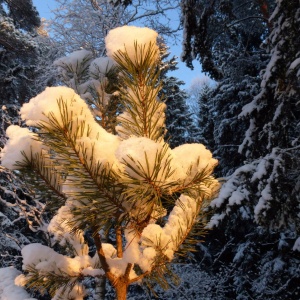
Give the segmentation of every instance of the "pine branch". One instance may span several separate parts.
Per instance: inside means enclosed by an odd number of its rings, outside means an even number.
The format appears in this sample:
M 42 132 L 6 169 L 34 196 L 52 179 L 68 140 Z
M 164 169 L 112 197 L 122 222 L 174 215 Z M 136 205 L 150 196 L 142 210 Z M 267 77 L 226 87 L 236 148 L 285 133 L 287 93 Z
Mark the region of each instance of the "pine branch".
M 123 250 L 122 243 L 123 245 L 122 238 L 122 233 L 121 226 L 117 226 L 116 231 L 116 238 L 117 252 L 117 256 L 118 258 L 122 258 L 123 256 Z
M 42 133 L 40 135 L 43 142 L 54 151 L 56 160 L 65 162 L 68 173 L 68 177 L 70 187 L 74 187 L 74 192 L 70 193 L 80 205 L 77 209 L 76 204 L 73 213 L 76 218 L 70 222 L 74 225 L 78 223 L 79 228 L 83 229 L 93 224 L 99 223 L 99 228 L 103 226 L 108 215 L 113 217 L 118 210 L 124 212 L 120 197 L 122 188 L 117 182 L 117 175 L 107 166 L 102 166 L 102 164 L 95 162 L 94 153 L 94 146 L 92 146 L 91 155 L 88 154 L 87 147 L 83 142 L 77 142 L 80 138 L 90 135 L 91 130 L 84 120 L 80 120 L 72 121 L 72 114 L 68 110 L 67 104 L 63 99 L 59 99 L 58 104 L 60 111 L 61 124 L 56 116 L 51 113 L 48 116 L 49 121 L 39 124 L 40 129 Z M 77 190 L 76 186 L 83 186 L 84 189 Z M 87 221 L 84 221 L 85 217 L 89 217 Z
M 127 52 L 117 51 L 114 58 L 118 64 L 124 85 L 128 88 L 124 89 L 121 89 L 122 101 L 126 114 L 119 116 L 119 120 L 123 128 L 119 130 L 125 135 L 129 137 L 130 133 L 139 136 L 143 136 L 155 140 L 161 139 L 164 133 L 164 126 L 162 120 L 164 120 L 164 110 L 165 106 L 162 102 L 157 100 L 159 92 L 162 87 L 159 79 L 160 75 L 160 71 L 156 64 L 158 52 L 156 46 L 152 44 L 142 46 L 135 43 L 134 47 L 135 51 L 135 59 L 132 61 Z
M 145 166 L 140 162 L 129 156 L 123 162 L 128 171 L 125 171 L 125 177 L 123 180 L 126 187 L 124 194 L 126 200 L 131 206 L 131 221 L 129 222 L 136 224 L 136 230 L 140 233 L 150 220 L 152 214 L 155 207 L 163 209 L 165 203 L 162 203 L 163 200 L 169 198 L 171 188 L 178 184 L 177 182 L 172 182 L 171 178 L 174 172 L 171 167 L 171 158 L 167 151 L 169 150 L 166 144 L 161 149 L 156 151 L 154 162 L 152 158 L 150 163 L 150 158 L 146 152 L 144 154 L 146 164 Z
M 57 291 L 62 287 L 61 295 L 70 292 L 77 283 L 83 279 L 82 275 L 72 276 L 58 269 L 58 273 L 44 271 L 41 273 L 33 266 L 27 266 L 26 269 L 27 274 L 26 279 L 26 284 L 25 284 L 27 288 L 41 292 L 43 295 L 47 290 L 51 296 L 54 297 Z
M 21 173 L 27 178 L 25 182 L 31 186 L 31 189 L 36 191 L 36 193 L 41 194 L 43 198 L 47 200 L 47 205 L 51 210 L 55 210 L 59 207 L 64 203 L 66 199 L 66 195 L 62 191 L 62 184 L 64 180 L 63 169 L 60 168 L 46 151 L 42 151 L 39 153 L 33 153 L 32 150 L 29 158 L 23 151 L 22 153 L 24 160 L 15 164 L 20 168 Z
M 171 193 L 182 193 L 193 196 L 194 197 L 202 196 L 204 198 L 209 198 L 213 196 L 209 194 L 208 195 L 208 190 L 207 188 L 211 186 L 216 184 L 216 182 L 215 178 L 211 175 L 213 170 L 214 166 L 210 167 L 206 167 L 199 171 L 198 171 L 191 177 L 193 167 L 198 169 L 197 166 L 200 162 L 199 158 L 197 162 L 197 163 L 193 165 L 190 166 L 187 172 L 187 179 L 183 182 L 177 186 L 176 186 L 172 189 Z
M 97 252 L 101 266 L 107 275 L 108 272 L 109 274 L 110 269 L 105 257 L 105 255 L 102 246 L 101 238 L 97 228 L 92 228 L 93 234 L 93 238 L 96 246 Z
M 187 224 L 187 228 L 184 232 L 180 226 L 177 236 L 179 238 L 175 241 L 177 250 L 175 251 L 177 255 L 186 257 L 187 253 L 196 251 L 195 246 L 201 242 L 200 238 L 207 234 L 208 230 L 205 227 L 205 219 L 206 215 L 203 211 L 203 200 L 200 198 L 198 198 L 197 205 L 197 210 L 195 214 L 189 218 L 186 215 Z
M 157 256 L 155 262 L 153 263 L 153 267 L 150 273 L 143 275 L 143 283 L 147 285 L 154 295 L 155 295 L 155 293 L 153 289 L 153 286 L 158 285 L 161 287 L 165 290 L 166 290 L 170 287 L 169 281 L 173 282 L 176 284 L 180 283 L 179 282 L 179 277 L 172 271 L 169 262 L 169 260 L 163 255 L 159 256 Z
M 109 69 L 107 64 L 105 74 L 105 78 L 104 76 L 97 66 L 98 72 L 96 73 L 91 73 L 91 77 L 97 82 L 89 85 L 89 91 L 92 95 L 91 99 L 87 99 L 87 102 L 91 107 L 95 117 L 96 122 L 97 122 L 105 129 L 109 132 L 116 134 L 115 128 L 117 124 L 117 117 L 122 110 L 119 93 L 120 89 L 120 80 L 117 74 L 117 68 L 114 66 Z

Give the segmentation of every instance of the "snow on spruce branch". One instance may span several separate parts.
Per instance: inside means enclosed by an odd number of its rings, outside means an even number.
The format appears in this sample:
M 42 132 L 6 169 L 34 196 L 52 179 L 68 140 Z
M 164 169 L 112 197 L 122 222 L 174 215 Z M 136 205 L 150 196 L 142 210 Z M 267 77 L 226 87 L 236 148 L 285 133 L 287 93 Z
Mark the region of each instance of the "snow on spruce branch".
M 221 213 L 217 213 L 213 215 L 208 225 L 209 229 L 219 225 L 226 215 L 229 215 L 234 206 L 239 207 L 241 218 L 246 219 L 250 218 L 249 212 L 246 212 L 244 204 L 248 203 L 252 203 L 253 214 L 253 218 L 256 223 L 260 224 L 263 217 L 270 210 L 272 202 L 278 201 L 276 193 L 272 192 L 271 186 L 278 181 L 279 174 L 285 169 L 283 157 L 285 150 L 274 148 L 271 153 L 266 155 L 266 156 L 238 168 L 232 175 L 228 177 L 226 181 L 221 188 L 218 197 L 211 202 L 211 207 L 215 209 L 222 207 L 227 208 Z M 253 184 L 260 182 L 254 193 L 248 187 L 248 181 Z M 258 200 L 254 202 L 252 199 L 254 197 Z M 282 219 L 282 223 L 284 223 L 285 219 Z M 283 224 L 278 224 L 275 226 L 280 226 Z

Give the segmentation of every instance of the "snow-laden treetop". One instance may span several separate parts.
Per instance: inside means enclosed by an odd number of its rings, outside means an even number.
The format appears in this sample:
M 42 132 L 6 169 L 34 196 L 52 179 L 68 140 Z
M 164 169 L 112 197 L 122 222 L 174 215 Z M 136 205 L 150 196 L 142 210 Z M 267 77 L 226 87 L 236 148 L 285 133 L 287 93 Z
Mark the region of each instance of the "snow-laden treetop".
M 146 27 L 142 28 L 133 26 L 122 26 L 109 31 L 108 35 L 105 39 L 106 48 L 108 57 L 113 58 L 118 51 L 127 52 L 128 55 L 133 62 L 138 58 L 145 59 L 145 52 L 141 56 L 142 52 L 136 52 L 136 43 L 139 48 L 147 48 L 150 44 L 154 46 L 153 50 L 157 53 L 155 58 L 158 58 L 159 49 L 156 43 L 156 41 L 158 34 L 157 32 Z

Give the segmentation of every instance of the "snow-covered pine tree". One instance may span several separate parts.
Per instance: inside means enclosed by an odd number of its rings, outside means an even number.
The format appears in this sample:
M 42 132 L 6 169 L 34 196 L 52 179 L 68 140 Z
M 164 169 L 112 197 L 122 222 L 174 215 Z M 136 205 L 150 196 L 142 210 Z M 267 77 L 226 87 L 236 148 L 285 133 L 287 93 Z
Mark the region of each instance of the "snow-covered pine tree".
M 269 21 L 273 28 L 264 44 L 271 57 L 263 73 L 260 91 L 251 102 L 244 106 L 240 118 L 246 119 L 249 123 L 244 139 L 238 150 L 246 155 L 247 161 L 231 175 L 222 188 L 219 197 L 211 203 L 218 213 L 211 220 L 212 225 L 221 224 L 222 230 L 226 227 L 225 233 L 232 238 L 227 248 L 227 258 L 233 262 L 230 272 L 233 276 L 234 289 L 245 299 L 251 298 L 260 299 L 297 299 L 299 294 L 299 288 L 296 283 L 300 278 L 299 267 L 300 258 L 299 237 L 299 124 L 299 100 L 300 93 L 299 78 L 300 56 L 299 47 L 300 43 L 298 31 L 300 24 L 299 14 L 300 10 L 300 2 L 282 1 L 276 1 L 276 7 Z M 235 235 L 240 232 L 240 243 L 236 246 Z M 234 215 L 235 225 L 231 224 Z M 244 274 L 247 269 L 249 274 Z
M 245 157 L 238 153 L 238 146 L 242 143 L 244 134 L 247 128 L 247 123 L 237 117 L 243 106 L 248 103 L 259 92 L 259 73 L 265 65 L 267 57 L 260 46 L 268 31 L 267 21 L 263 17 L 259 3 L 255 0 L 247 2 L 236 0 L 209 1 L 182 0 L 182 20 L 184 28 L 183 59 L 188 65 L 192 67 L 192 60 L 196 58 L 200 61 L 202 68 L 210 77 L 218 82 L 215 91 L 210 95 L 209 104 L 209 116 L 210 122 L 201 125 L 209 126 L 201 129 L 205 132 L 209 133 L 213 127 L 213 153 L 219 160 L 221 168 L 220 176 L 226 176 L 234 172 L 235 168 L 241 165 Z M 212 137 L 207 136 L 208 140 Z
M 299 292 L 296 282 L 300 278 L 299 269 L 298 235 L 299 221 L 297 214 L 299 207 L 298 189 L 299 163 L 297 152 L 297 134 L 299 119 L 299 108 L 295 99 L 299 98 L 299 64 L 299 37 L 297 33 L 297 27 L 299 23 L 299 1 L 213 1 L 209 2 L 188 0 L 183 2 L 183 8 L 187 11 L 185 25 L 191 27 L 187 30 L 186 57 L 191 63 L 193 53 L 203 62 L 204 69 L 221 82 L 211 100 L 212 108 L 212 116 L 218 116 L 215 120 L 215 149 L 219 158 L 228 153 L 220 162 L 222 175 L 229 175 L 233 172 L 224 185 L 217 200 L 211 203 L 217 213 L 210 224 L 215 226 L 207 238 L 205 257 L 210 271 L 218 274 L 225 278 L 224 287 L 226 297 L 230 299 L 297 299 Z M 227 151 L 221 150 L 231 145 L 230 140 L 234 141 L 233 147 Z M 272 19 L 268 18 L 276 6 Z M 199 5 L 195 10 L 194 2 Z M 260 71 L 264 77 L 261 81 Z
M 40 25 L 40 19 L 36 10 L 33 6 L 31 0 L 21 1 L 15 0 L 13 1 L 1 1 L 0 8 L 0 63 L 1 61 L 0 72 L 1 105 L 5 105 L 8 103 L 24 103 L 28 98 L 32 97 L 31 87 L 32 87 L 30 83 L 34 76 L 33 65 L 37 55 L 36 48 L 37 46 L 34 40 L 35 29 Z
M 22 103 L 26 102 L 39 91 L 40 85 L 37 84 L 37 77 L 40 70 L 38 66 L 39 56 L 41 55 L 39 38 L 37 31 L 40 21 L 38 14 L 33 5 L 31 0 L 19 1 L 21 0 L 13 0 L 9 1 L 0 1 L 0 147 L 3 147 L 7 139 L 5 135 L 5 131 L 8 126 L 12 124 L 20 124 L 20 120 L 18 112 Z M 44 237 L 38 229 L 42 224 L 41 215 L 44 210 L 45 205 L 39 201 L 41 199 L 33 199 L 32 194 L 24 182 L 16 177 L 16 175 L 1 166 L 0 173 L 0 268 L 5 268 L 11 266 L 21 269 L 21 251 L 22 247 L 29 243 L 45 241 Z M 8 295 L 0 288 L 0 293 L 4 298 Z M 5 269 L 1 274 L 9 272 Z M 6 286 L 5 279 L 2 285 Z
M 49 65 L 53 64 L 49 58 L 54 56 L 53 44 L 49 45 L 49 37 L 40 35 L 39 27 L 41 23 L 38 13 L 31 0 L 13 0 L 9 1 L 0 1 L 0 116 L 1 120 L 0 127 L 0 144 L 1 148 L 5 139 L 5 129 L 10 124 L 17 124 L 19 120 L 18 111 L 20 106 L 46 87 L 48 78 L 42 78 L 41 74 L 48 71 Z M 45 56 L 47 52 L 48 57 Z
M 35 28 L 40 25 L 40 20 L 37 12 L 33 6 L 31 1 L 16 1 L 1 1 L 0 4 L 0 111 L 1 121 L 0 130 L 1 142 L 0 146 L 3 146 L 3 138 L 5 135 L 5 130 L 8 124 L 17 121 L 11 119 L 18 119 L 17 111 L 20 105 L 33 96 L 31 82 L 34 78 L 33 65 L 36 59 L 36 44 L 34 41 L 33 35 Z
M 170 274 L 168 265 L 177 255 L 190 249 L 193 241 L 190 237 L 203 227 L 203 206 L 214 194 L 218 183 L 211 174 L 217 162 L 202 144 L 187 144 L 171 149 L 164 139 L 165 128 L 164 119 L 165 104 L 157 98 L 161 88 L 159 67 L 159 50 L 156 44 L 157 33 L 150 29 L 124 26 L 110 31 L 106 39 L 106 48 L 109 57 L 116 61 L 122 80 L 120 91 L 124 111 L 118 117 L 117 135 L 113 135 L 100 126 L 84 100 L 70 88 L 64 87 L 48 88 L 21 108 L 21 117 L 35 131 L 11 125 L 7 131 L 9 139 L 2 152 L 2 164 L 11 169 L 18 169 L 32 187 L 50 190 L 55 194 L 51 204 L 57 207 L 57 213 L 48 226 L 48 230 L 53 236 L 53 240 L 68 248 L 69 256 L 57 253 L 52 248 L 39 244 L 28 245 L 22 249 L 24 274 L 18 277 L 17 282 L 41 291 L 48 290 L 52 297 L 75 297 L 80 300 L 88 293 L 83 284 L 91 278 L 106 277 L 115 289 L 118 299 L 126 299 L 128 286 L 142 280 L 149 283 L 154 281 L 166 287 L 167 281 L 165 276 Z M 113 237 L 110 243 L 104 243 L 102 239 L 109 232 Z M 97 251 L 91 252 L 87 240 L 92 241 Z

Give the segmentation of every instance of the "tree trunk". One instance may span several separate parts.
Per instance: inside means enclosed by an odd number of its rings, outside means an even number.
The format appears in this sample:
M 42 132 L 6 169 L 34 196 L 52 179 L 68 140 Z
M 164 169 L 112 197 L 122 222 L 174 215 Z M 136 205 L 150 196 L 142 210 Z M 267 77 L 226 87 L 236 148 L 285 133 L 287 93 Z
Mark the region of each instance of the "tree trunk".
M 117 300 L 126 300 L 127 298 L 128 281 L 123 278 L 119 278 L 117 283 L 116 283 L 115 287 L 117 298 Z

